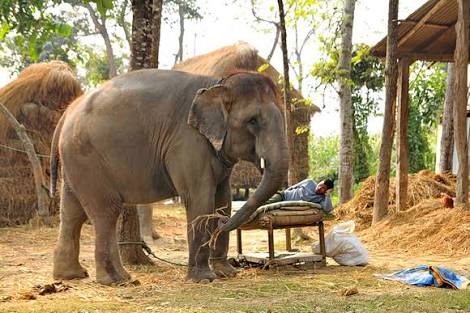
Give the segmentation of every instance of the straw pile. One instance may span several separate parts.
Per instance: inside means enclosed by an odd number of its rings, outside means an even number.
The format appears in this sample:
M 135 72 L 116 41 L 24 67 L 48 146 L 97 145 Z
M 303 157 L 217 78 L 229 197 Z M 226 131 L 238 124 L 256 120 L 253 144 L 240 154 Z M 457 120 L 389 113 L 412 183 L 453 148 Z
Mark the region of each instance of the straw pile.
M 70 68 L 66 63 L 59 61 L 53 61 L 48 63 L 40 63 L 31 65 L 21 72 L 16 79 L 0 89 L 0 101 L 16 118 L 19 122 L 25 126 L 38 154 L 49 155 L 50 151 L 50 144 L 55 125 L 68 104 L 83 93 L 79 82 Z M 36 207 L 36 198 L 31 167 L 26 154 L 10 149 L 24 150 L 23 145 L 18 138 L 16 133 L 10 126 L 4 117 L 0 113 L 0 175 L 0 227 L 8 225 L 14 225 L 27 222 L 33 215 Z M 49 159 L 45 157 L 40 158 L 44 171 L 48 168 Z
M 455 197 L 455 190 L 456 178 L 451 174 L 438 174 L 428 171 L 422 171 L 418 173 L 409 175 L 408 202 L 408 207 L 413 207 L 426 199 L 441 198 L 441 193 L 445 193 L 452 197 Z M 375 176 L 372 176 L 364 181 L 360 189 L 352 200 L 342 205 L 335 209 L 335 214 L 340 220 L 351 219 L 355 220 L 359 230 L 370 226 L 372 221 L 372 213 L 374 200 L 375 182 Z M 395 201 L 396 197 L 396 190 L 395 179 L 391 177 L 389 192 L 389 214 L 396 211 Z
M 395 250 L 416 255 L 423 254 L 441 254 L 452 255 L 461 254 L 466 256 L 470 255 L 470 209 L 466 208 L 443 208 L 441 199 L 429 199 L 421 202 L 405 211 L 392 214 L 387 217 L 382 221 L 360 233 L 361 239 L 370 247 L 374 247 L 387 250 Z

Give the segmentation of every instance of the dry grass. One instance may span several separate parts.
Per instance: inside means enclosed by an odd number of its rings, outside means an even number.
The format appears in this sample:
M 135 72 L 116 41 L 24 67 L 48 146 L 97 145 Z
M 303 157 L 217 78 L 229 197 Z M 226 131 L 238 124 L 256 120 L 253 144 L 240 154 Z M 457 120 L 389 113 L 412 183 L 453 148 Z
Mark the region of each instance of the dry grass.
M 427 199 L 437 198 L 441 198 L 441 193 L 445 193 L 452 197 L 455 197 L 455 188 L 456 178 L 451 174 L 438 174 L 428 171 L 422 171 L 418 173 L 409 175 L 408 202 L 408 207 L 412 207 Z M 374 200 L 375 184 L 375 176 L 371 176 L 362 183 L 361 188 L 355 195 L 352 200 L 335 209 L 335 214 L 340 219 L 354 219 L 360 228 L 370 227 L 372 220 L 372 212 Z M 395 204 L 396 192 L 395 178 L 391 178 L 389 188 L 389 212 L 395 212 L 396 208 Z
M 140 266 L 127 267 L 134 279 L 139 280 L 141 284 L 118 287 L 106 287 L 94 283 L 93 237 L 93 227 L 85 224 L 82 236 L 81 262 L 90 272 L 91 278 L 79 281 L 68 281 L 69 289 L 63 292 L 41 296 L 34 292 L 34 285 L 52 284 L 51 271 L 51 259 L 58 229 L 36 229 L 26 226 L 0 229 L 0 312 L 218 312 L 343 312 L 347 311 L 362 312 L 410 312 L 414 311 L 439 312 L 465 312 L 470 310 L 470 291 L 453 291 L 407 287 L 398 283 L 375 279 L 373 273 L 393 270 L 423 262 L 424 257 L 429 264 L 441 264 L 461 271 L 470 266 L 470 260 L 451 258 L 431 254 L 412 257 L 400 257 L 393 253 L 370 248 L 371 265 L 364 267 L 343 267 L 332 264 L 325 268 L 317 270 L 300 270 L 292 268 L 273 270 L 248 269 L 239 274 L 236 278 L 216 281 L 206 285 L 185 282 L 186 268 L 168 265 L 157 261 L 157 266 Z M 183 209 L 175 206 L 159 206 L 154 214 L 154 222 L 163 238 L 153 243 L 152 247 L 158 256 L 177 262 L 185 262 L 187 252 L 185 236 L 186 228 Z M 267 246 L 266 231 L 243 231 L 244 248 L 251 251 L 264 251 Z M 283 246 L 283 231 L 276 231 L 276 247 Z M 345 289 L 358 288 L 358 294 L 348 297 L 342 296 Z M 308 251 L 311 244 L 305 243 L 297 247 Z M 232 236 L 231 256 L 235 253 Z M 30 299 L 31 292 L 35 296 L 35 300 Z

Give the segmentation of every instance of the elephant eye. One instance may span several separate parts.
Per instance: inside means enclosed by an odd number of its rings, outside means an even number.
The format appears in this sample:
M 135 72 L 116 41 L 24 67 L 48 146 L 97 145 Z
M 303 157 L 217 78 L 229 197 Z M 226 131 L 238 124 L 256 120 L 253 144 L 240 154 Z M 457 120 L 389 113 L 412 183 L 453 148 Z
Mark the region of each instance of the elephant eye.
M 251 126 L 257 126 L 258 124 L 258 119 L 257 121 L 256 117 L 252 117 L 252 118 L 248 120 L 247 124 Z

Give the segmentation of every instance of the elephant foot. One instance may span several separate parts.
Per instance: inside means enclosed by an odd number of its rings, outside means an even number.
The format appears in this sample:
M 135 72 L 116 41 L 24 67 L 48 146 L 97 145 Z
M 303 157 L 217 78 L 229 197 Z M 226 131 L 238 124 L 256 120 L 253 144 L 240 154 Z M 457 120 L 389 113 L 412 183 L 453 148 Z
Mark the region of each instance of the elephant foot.
M 130 281 L 131 277 L 128 273 L 124 271 L 116 272 L 109 273 L 105 271 L 98 271 L 97 269 L 96 277 L 96 281 L 101 284 L 106 285 L 117 285 Z
M 89 277 L 87 270 L 79 264 L 78 258 L 70 257 L 70 251 L 63 251 L 60 247 L 54 252 L 53 271 L 53 278 L 59 280 L 64 280 L 81 279 Z
M 212 271 L 208 268 L 191 268 L 193 269 L 189 269 L 186 279 L 192 281 L 196 283 L 207 283 L 211 282 L 218 277 L 217 276 L 213 271 Z
M 54 264 L 53 274 L 53 278 L 57 280 L 64 280 L 81 279 L 89 277 L 87 270 L 80 265 L 79 264 L 74 266 L 66 266 L 62 265 Z
M 214 273 L 219 277 L 227 278 L 230 277 L 235 277 L 236 275 L 239 271 L 230 264 L 228 262 L 226 258 L 222 259 L 211 259 L 210 262 L 211 267 Z

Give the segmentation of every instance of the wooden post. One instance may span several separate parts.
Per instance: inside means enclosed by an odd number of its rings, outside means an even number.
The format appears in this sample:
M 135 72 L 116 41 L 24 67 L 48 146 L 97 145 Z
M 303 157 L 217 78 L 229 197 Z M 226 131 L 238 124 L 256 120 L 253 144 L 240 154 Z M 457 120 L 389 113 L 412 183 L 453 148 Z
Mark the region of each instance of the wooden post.
M 453 90 L 455 82 L 455 78 L 454 63 L 448 63 L 447 67 L 447 75 L 446 90 L 444 107 L 442 121 L 442 133 L 440 143 L 440 151 L 438 172 L 443 173 L 452 171 L 453 149 L 453 138 L 454 134 L 453 121 L 453 107 L 454 97 Z
M 467 91 L 468 93 L 467 80 L 469 36 L 470 0 L 458 0 L 458 19 L 456 25 L 456 46 L 454 54 L 455 72 L 456 75 L 454 85 L 454 107 L 453 111 L 454 123 L 454 140 L 456 147 L 459 164 L 457 178 L 456 203 L 468 203 L 468 154 L 467 131 Z
M 408 155 L 408 142 L 407 133 L 409 109 L 409 70 L 410 62 L 408 58 L 404 58 L 399 60 L 398 69 L 398 81 L 397 92 L 398 96 L 397 133 L 397 170 L 396 177 L 397 181 L 396 186 L 396 206 L 398 212 L 407 208 L 408 169 L 409 168 Z
M 387 41 L 386 67 L 385 70 L 385 108 L 381 142 L 379 160 L 379 167 L 376 180 L 374 200 L 373 219 L 372 224 L 376 223 L 382 219 L 388 213 L 389 185 L 389 181 L 391 156 L 394 128 L 397 79 L 397 63 L 396 52 L 398 23 L 397 25 L 398 7 L 398 0 L 389 0 L 388 32 Z

